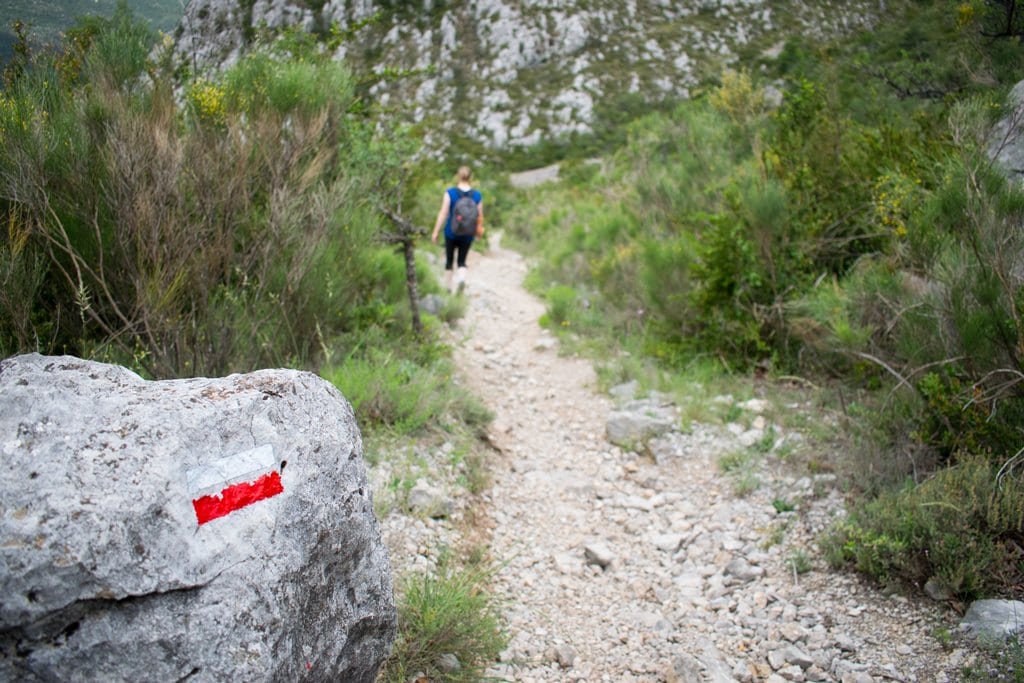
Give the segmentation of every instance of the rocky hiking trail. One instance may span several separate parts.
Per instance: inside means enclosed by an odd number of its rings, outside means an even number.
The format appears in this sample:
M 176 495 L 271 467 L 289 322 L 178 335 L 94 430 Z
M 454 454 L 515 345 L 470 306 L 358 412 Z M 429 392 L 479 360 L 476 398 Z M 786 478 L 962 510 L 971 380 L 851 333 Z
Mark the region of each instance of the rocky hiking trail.
M 629 387 L 620 388 L 618 399 L 597 392 L 594 368 L 588 360 L 559 355 L 557 341 L 537 324 L 545 306 L 522 288 L 528 265 L 520 255 L 500 246 L 500 235 L 470 254 L 467 311 L 454 334 L 461 379 L 496 413 L 488 435 L 496 451 L 490 461 L 490 486 L 476 499 L 470 525 L 460 511 L 443 520 L 392 514 L 382 523 L 397 572 L 427 564 L 431 543 L 453 543 L 461 523 L 482 534 L 497 569 L 493 582 L 511 642 L 488 673 L 497 680 L 529 682 L 581 681 L 666 682 L 793 681 L 955 681 L 967 652 L 940 644 L 935 630 L 955 628 L 953 611 L 922 596 L 889 595 L 856 575 L 830 570 L 813 541 L 841 510 L 842 501 L 829 476 L 793 478 L 764 458 L 759 488 L 741 499 L 718 467 L 719 457 L 772 435 L 775 439 L 800 438 L 767 421 L 762 400 L 743 402 L 747 424 L 697 425 L 686 435 L 672 430 L 653 440 L 644 456 L 612 444 L 607 437 L 616 420 L 680 424 L 675 409 L 664 396 L 630 402 Z M 781 499 L 791 502 L 796 510 L 779 513 L 771 502 Z M 469 506 L 468 496 L 456 501 L 456 509 Z

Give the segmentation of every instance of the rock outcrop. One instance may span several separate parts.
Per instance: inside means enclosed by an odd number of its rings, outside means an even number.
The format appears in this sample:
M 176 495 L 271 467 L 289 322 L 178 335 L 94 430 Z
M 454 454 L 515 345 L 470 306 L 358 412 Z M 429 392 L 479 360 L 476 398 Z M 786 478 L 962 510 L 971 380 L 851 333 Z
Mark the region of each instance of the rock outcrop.
M 309 373 L 276 369 L 224 378 L 148 382 L 119 366 L 32 354 L 0 362 L 0 636 L 0 680 L 288 680 L 372 681 L 395 636 L 396 620 L 389 563 L 374 515 L 361 452 L 361 441 L 350 406 L 332 386 Z
M 1024 602 L 1012 600 L 986 599 L 973 602 L 965 614 L 960 624 L 961 630 L 973 636 L 991 640 L 996 639 L 1005 639 L 1010 636 L 1024 631 Z
M 1020 181 L 1024 176 L 1024 107 L 1024 80 L 1016 84 L 1009 94 L 1007 104 L 1009 114 L 996 123 L 989 140 L 989 155 L 1008 177 Z
M 396 69 L 409 74 L 397 79 L 381 78 L 371 89 L 372 98 L 401 121 L 418 125 L 427 151 L 449 149 L 451 133 L 478 141 L 482 148 L 522 147 L 590 132 L 603 107 L 615 111 L 631 105 L 638 113 L 657 102 L 685 99 L 694 85 L 736 61 L 739 53 L 775 55 L 786 38 L 834 35 L 871 26 L 886 7 L 876 0 L 818 0 L 691 0 L 682 3 L 663 0 L 600 0 L 572 3 L 537 0 L 479 0 L 469 3 L 388 3 L 369 0 L 191 0 L 174 36 L 177 59 L 193 68 L 219 68 L 232 63 L 263 30 L 293 27 L 325 34 L 335 27 L 350 36 L 336 52 L 362 74 Z

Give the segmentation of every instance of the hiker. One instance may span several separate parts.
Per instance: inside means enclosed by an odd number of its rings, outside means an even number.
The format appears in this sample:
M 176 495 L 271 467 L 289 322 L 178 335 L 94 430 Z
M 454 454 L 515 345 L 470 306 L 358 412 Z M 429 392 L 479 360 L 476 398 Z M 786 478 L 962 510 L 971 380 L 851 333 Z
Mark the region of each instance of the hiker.
M 444 195 L 432 235 L 432 241 L 436 244 L 442 224 L 444 229 L 446 260 L 445 265 L 445 286 L 451 292 L 461 292 L 465 285 L 466 275 L 466 258 L 475 237 L 484 235 L 482 199 L 481 193 L 471 187 L 471 169 L 467 166 L 462 166 L 458 169 L 456 185 L 447 189 Z M 457 252 L 457 270 L 453 287 L 453 261 Z

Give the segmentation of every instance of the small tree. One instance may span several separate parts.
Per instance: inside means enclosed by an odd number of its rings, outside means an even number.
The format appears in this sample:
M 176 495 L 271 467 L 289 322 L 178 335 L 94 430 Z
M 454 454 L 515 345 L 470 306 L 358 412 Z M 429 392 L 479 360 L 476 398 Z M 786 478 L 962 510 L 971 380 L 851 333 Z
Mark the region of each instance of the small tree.
M 394 232 L 383 232 L 380 239 L 385 243 L 398 245 L 398 249 L 403 255 L 405 266 L 406 282 L 410 304 L 413 329 L 417 336 L 422 336 L 423 330 L 419 307 L 418 283 L 415 266 L 415 242 L 418 237 L 426 235 L 427 229 L 415 225 L 399 213 L 402 202 L 402 196 L 405 183 L 405 175 L 400 177 L 393 195 L 394 204 L 399 209 L 393 209 L 383 205 L 379 207 L 381 212 L 388 218 L 394 228 Z

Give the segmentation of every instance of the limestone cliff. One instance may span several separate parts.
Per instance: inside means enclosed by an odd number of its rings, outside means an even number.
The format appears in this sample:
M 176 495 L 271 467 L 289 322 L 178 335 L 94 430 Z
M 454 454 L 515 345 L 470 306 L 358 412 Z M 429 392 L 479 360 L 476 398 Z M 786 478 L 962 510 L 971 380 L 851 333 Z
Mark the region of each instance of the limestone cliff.
M 220 67 L 235 60 L 260 27 L 300 26 L 309 31 L 326 32 L 334 25 L 353 34 L 338 51 L 359 73 L 390 68 L 424 70 L 420 75 L 376 85 L 370 93 L 378 103 L 406 122 L 421 124 L 428 147 L 443 148 L 446 137 L 453 134 L 479 139 L 487 147 L 529 146 L 548 138 L 589 131 L 598 105 L 632 93 L 646 102 L 687 97 L 692 86 L 743 56 L 771 55 L 787 37 L 831 35 L 869 26 L 886 11 L 885 0 L 521 0 L 476 0 L 468 2 L 375 0 L 192 0 L 175 35 L 178 57 L 201 67 Z

